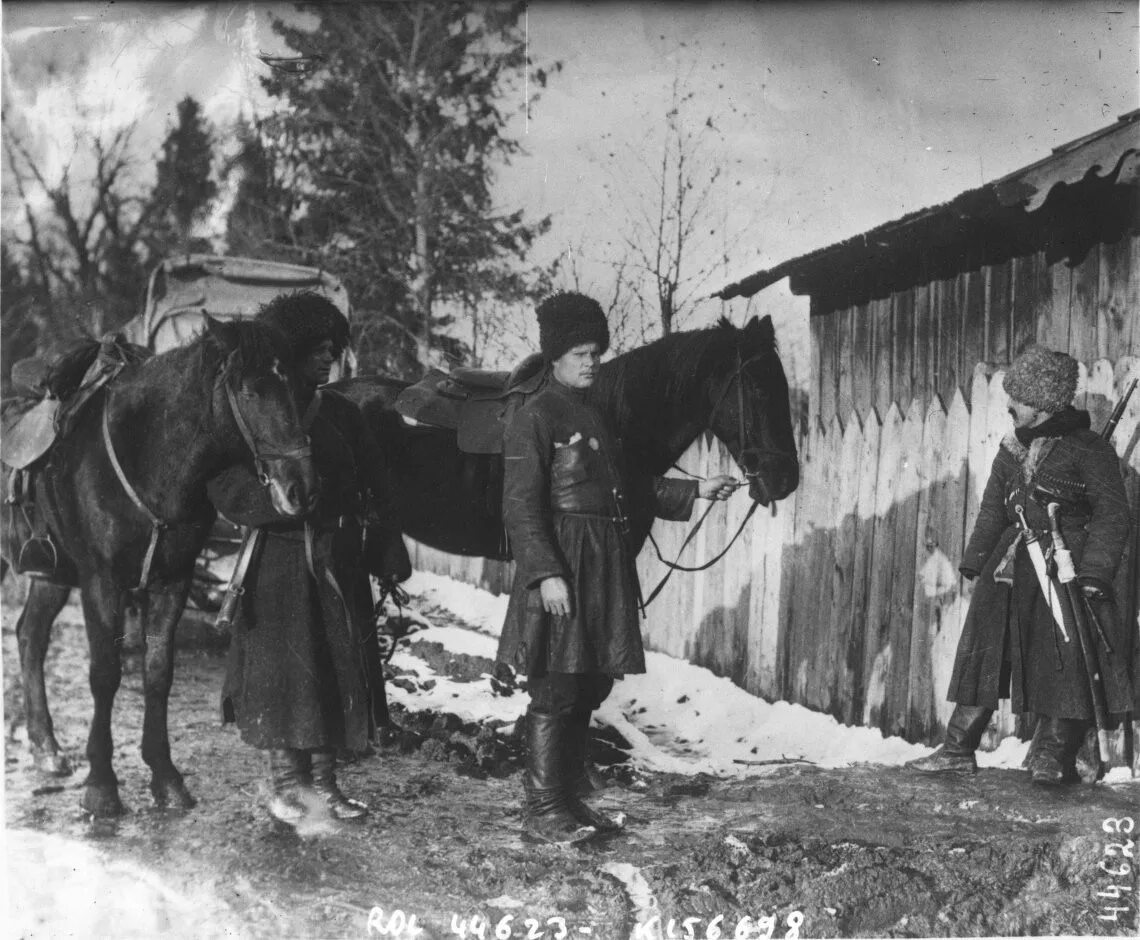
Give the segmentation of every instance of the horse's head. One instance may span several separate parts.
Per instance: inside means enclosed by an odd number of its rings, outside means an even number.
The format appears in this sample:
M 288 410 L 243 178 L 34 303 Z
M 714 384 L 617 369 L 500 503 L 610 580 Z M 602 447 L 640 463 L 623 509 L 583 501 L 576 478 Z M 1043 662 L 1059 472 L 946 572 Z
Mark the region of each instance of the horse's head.
M 303 514 L 314 504 L 319 488 L 319 479 L 312 460 L 310 443 L 295 401 L 296 377 L 290 372 L 290 355 L 283 337 L 264 325 L 249 321 L 222 322 L 206 315 L 206 340 L 221 356 L 221 365 L 215 384 L 215 409 L 218 414 L 229 414 L 232 421 L 230 436 L 234 448 L 252 456 L 260 480 L 268 489 L 274 508 L 283 515 L 293 517 Z
M 753 317 L 742 330 L 723 319 L 718 327 L 731 340 L 721 348 L 718 378 L 708 385 L 711 404 L 709 427 L 726 446 L 748 480 L 750 497 L 765 506 L 792 493 L 799 483 L 799 467 L 791 417 L 788 384 L 778 353 L 771 316 L 760 319 Z

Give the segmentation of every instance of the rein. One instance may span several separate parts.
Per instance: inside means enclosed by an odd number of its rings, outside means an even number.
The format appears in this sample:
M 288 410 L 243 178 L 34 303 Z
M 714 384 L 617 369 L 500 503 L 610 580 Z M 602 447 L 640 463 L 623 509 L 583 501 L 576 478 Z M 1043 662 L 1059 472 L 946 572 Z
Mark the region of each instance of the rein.
M 700 572 L 712 567 L 726 555 L 743 532 L 759 505 L 754 499 L 745 516 L 737 530 L 722 550 L 710 560 L 700 565 L 688 566 L 679 564 L 678 559 L 696 535 L 715 505 L 712 501 L 689 532 L 679 549 L 673 562 L 664 557 L 651 531 L 647 534 L 658 558 L 668 570 L 641 605 L 643 610 L 658 596 L 675 571 Z M 737 391 L 739 440 L 741 445 L 741 469 L 746 479 L 757 482 L 763 487 L 758 464 L 756 470 L 750 472 L 743 462 L 746 454 L 760 455 L 766 453 L 783 454 L 773 448 L 745 448 L 744 371 L 746 366 L 761 359 L 760 354 L 743 361 L 738 346 L 736 352 L 737 366 L 718 396 L 709 415 L 709 423 L 724 402 L 735 378 Z M 674 468 L 687 475 L 701 479 L 674 464 Z
M 119 459 L 111 438 L 109 420 L 111 397 L 111 390 L 108 386 L 104 401 L 102 417 L 102 435 L 104 446 L 116 476 L 124 491 L 133 504 L 150 522 L 151 530 L 147 549 L 144 558 L 139 582 L 133 590 L 146 590 L 150 584 L 151 571 L 162 533 L 173 525 L 155 514 L 144 502 L 127 477 Z M 226 382 L 225 390 L 234 420 L 245 443 L 253 455 L 259 481 L 264 486 L 268 486 L 270 481 L 265 465 L 267 461 L 309 456 L 312 449 L 308 446 L 293 448 L 282 453 L 259 451 L 257 442 L 240 408 L 231 386 Z

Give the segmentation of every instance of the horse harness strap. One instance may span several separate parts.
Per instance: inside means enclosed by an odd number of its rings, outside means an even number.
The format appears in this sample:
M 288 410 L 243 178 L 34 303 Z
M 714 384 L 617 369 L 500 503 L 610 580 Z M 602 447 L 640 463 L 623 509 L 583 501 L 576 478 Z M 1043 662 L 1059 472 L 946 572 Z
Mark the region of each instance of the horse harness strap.
M 138 508 L 151 524 L 151 534 L 142 567 L 141 575 L 136 590 L 144 590 L 149 586 L 150 574 L 161 533 L 168 525 L 147 507 L 127 478 L 119 460 L 111 439 L 109 423 L 110 397 L 109 391 L 104 400 L 102 419 L 102 435 L 105 448 L 116 475 L 125 492 L 134 505 Z
M 109 423 L 110 403 L 110 389 L 104 398 L 102 420 L 102 435 L 105 448 L 120 485 L 136 508 L 147 518 L 151 525 L 151 532 L 141 571 L 140 579 L 134 590 L 145 590 L 149 587 L 151 571 L 161 535 L 170 525 L 150 510 L 127 478 L 112 442 Z M 234 420 L 244 441 L 252 452 L 259 477 L 264 484 L 268 478 L 261 465 L 264 460 L 304 456 L 310 455 L 310 447 L 295 448 L 283 454 L 259 452 L 256 441 L 239 406 L 231 386 L 226 382 L 225 390 Z M 304 425 L 306 429 L 315 417 L 320 403 L 320 394 L 318 390 L 305 414 Z

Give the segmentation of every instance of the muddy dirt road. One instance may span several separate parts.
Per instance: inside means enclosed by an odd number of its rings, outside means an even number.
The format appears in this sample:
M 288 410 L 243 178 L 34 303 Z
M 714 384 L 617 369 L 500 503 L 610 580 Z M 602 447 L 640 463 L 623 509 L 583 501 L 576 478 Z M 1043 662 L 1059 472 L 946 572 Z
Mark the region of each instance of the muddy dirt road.
M 10 891 L 9 936 L 361 937 L 387 935 L 478 938 L 815 936 L 1136 935 L 1136 882 L 1128 819 L 1140 823 L 1137 784 L 1039 790 L 1017 771 L 986 770 L 968 782 L 931 781 L 897 769 L 869 765 L 834 771 L 801 764 L 762 767 L 746 781 L 640 773 L 615 765 L 600 807 L 628 813 L 628 830 L 617 837 L 571 849 L 530 845 L 520 839 L 518 751 L 511 724 L 476 727 L 437 713 L 398 711 L 405 733 L 388 747 L 342 770 L 343 787 L 375 810 L 366 822 L 302 836 L 274 827 L 259 805 L 261 768 L 255 754 L 218 723 L 216 701 L 225 658 L 219 650 L 182 649 L 171 707 L 173 752 L 199 802 L 190 812 L 160 812 L 150 808 L 146 770 L 138 753 L 142 714 L 140 660 L 130 657 L 116 711 L 117 766 L 129 814 L 115 821 L 90 822 L 78 810 L 89 702 L 82 617 L 73 604 L 58 623 L 49 661 L 49 688 L 57 729 L 78 771 L 70 778 L 48 779 L 34 773 L 24 745 L 12 607 L 4 606 L 7 856 Z M 437 668 L 447 668 L 447 654 L 424 649 Z M 468 656 L 453 672 L 478 673 Z

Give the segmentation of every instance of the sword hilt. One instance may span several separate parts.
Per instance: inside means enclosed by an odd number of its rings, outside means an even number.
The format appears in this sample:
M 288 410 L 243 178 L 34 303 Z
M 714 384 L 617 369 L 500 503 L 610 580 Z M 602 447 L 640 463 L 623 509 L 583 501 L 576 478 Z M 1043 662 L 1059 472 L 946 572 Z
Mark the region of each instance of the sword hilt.
M 1047 506 L 1047 510 L 1051 526 L 1053 548 L 1058 580 L 1065 585 L 1077 579 L 1071 553 L 1066 546 L 1060 526 L 1059 517 L 1060 504 L 1054 501 L 1050 501 Z
M 1016 504 L 1014 508 L 1024 535 L 1027 542 L 1035 542 L 1039 540 L 1039 536 L 1029 524 L 1025 514 L 1024 507 L 1020 504 Z

